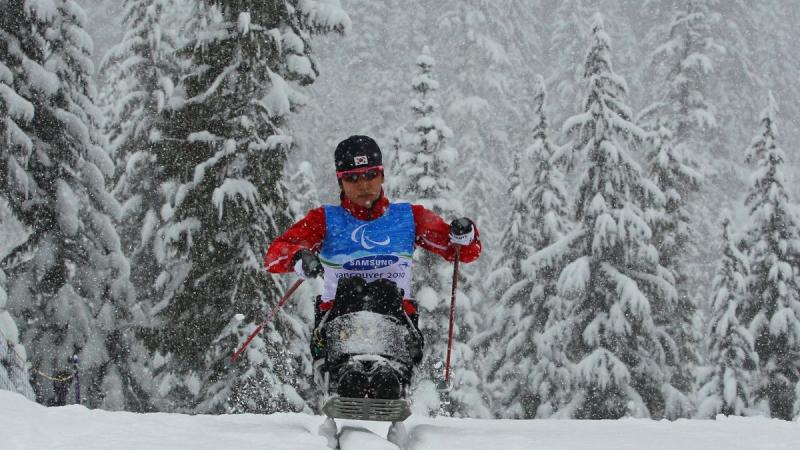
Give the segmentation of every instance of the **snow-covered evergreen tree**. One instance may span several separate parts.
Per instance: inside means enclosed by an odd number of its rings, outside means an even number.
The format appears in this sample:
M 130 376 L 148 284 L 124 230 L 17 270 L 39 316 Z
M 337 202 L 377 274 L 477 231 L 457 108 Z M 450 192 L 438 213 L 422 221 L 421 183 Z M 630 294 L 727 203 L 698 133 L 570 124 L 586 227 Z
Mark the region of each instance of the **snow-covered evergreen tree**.
M 143 362 L 140 345 L 127 330 L 142 321 L 129 280 L 129 267 L 111 220 L 119 214 L 119 205 L 107 191 L 104 179 L 113 175 L 114 165 L 102 149 L 103 141 L 99 134 L 91 56 L 92 41 L 85 31 L 85 17 L 82 9 L 72 0 L 53 1 L 5 2 L 3 7 L 0 61 L 7 70 L 0 70 L 5 86 L 12 86 L 17 94 L 10 103 L 16 123 L 7 130 L 11 145 L 3 147 L 2 189 L 14 214 L 31 233 L 27 242 L 13 251 L 5 260 L 11 311 L 20 319 L 21 333 L 32 363 L 40 372 L 55 375 L 71 371 L 70 357 L 77 355 L 80 361 L 84 401 L 88 406 L 115 409 L 146 410 L 148 399 L 140 386 L 146 375 L 141 369 Z M 38 401 L 45 403 L 55 402 L 52 382 L 40 377 L 34 380 Z
M 693 322 L 698 308 L 690 291 L 687 291 L 687 274 L 683 262 L 687 248 L 692 246 L 691 221 L 687 203 L 692 192 L 697 190 L 703 178 L 673 144 L 673 136 L 662 119 L 655 119 L 646 125 L 650 130 L 647 135 L 649 150 L 647 155 L 648 173 L 646 183 L 652 183 L 652 188 L 644 190 L 655 192 L 655 197 L 645 212 L 653 237 L 652 241 L 659 254 L 659 264 L 668 271 L 678 293 L 676 305 L 664 304 L 662 308 L 656 308 L 653 312 L 657 324 L 664 327 L 676 345 L 668 347 L 668 360 L 671 371 L 669 386 L 665 386 L 669 391 L 665 414 L 670 420 L 690 415 L 691 403 L 686 395 L 691 391 L 693 372 L 700 361 L 700 352 L 693 331 Z
M 573 331 L 570 319 L 572 301 L 556 293 L 547 299 L 544 307 L 549 314 L 541 332 L 534 336 L 536 348 L 536 361 L 529 381 L 535 389 L 535 418 L 571 418 L 574 414 L 575 408 L 583 399 L 572 394 L 578 378 L 574 376 L 576 365 L 570 358 L 569 342 Z M 566 236 L 564 239 L 540 251 L 534 258 L 553 265 L 569 258 L 570 252 L 560 246 L 569 242 L 576 236 Z
M 24 346 L 19 342 L 18 331 L 15 321 L 11 315 L 6 309 L 7 295 L 4 287 L 6 283 L 6 274 L 0 269 L 0 389 L 19 393 L 34 401 L 35 396 L 29 381 L 29 376 L 27 366 L 27 356 Z
M 687 145 L 689 156 L 696 159 L 708 157 L 711 149 L 702 147 L 699 142 L 690 140 L 703 136 L 703 132 L 716 126 L 715 107 L 707 99 L 707 90 L 708 76 L 713 70 L 713 58 L 725 50 L 714 41 L 710 28 L 711 19 L 707 0 L 686 0 L 685 7 L 676 12 L 668 28 L 668 39 L 657 47 L 653 53 L 653 64 L 665 74 L 665 82 L 660 93 L 665 115 L 670 119 L 668 126 L 674 130 L 674 137 L 678 145 Z
M 121 42 L 110 49 L 101 66 L 105 74 L 106 86 L 104 97 L 106 117 L 104 131 L 110 142 L 109 152 L 117 163 L 115 195 L 122 204 L 122 215 L 117 226 L 122 240 L 123 248 L 132 263 L 131 278 L 140 301 L 150 307 L 160 294 L 155 283 L 161 269 L 155 253 L 157 231 L 162 225 L 161 208 L 169 202 L 164 198 L 167 193 L 162 185 L 166 180 L 163 159 L 174 156 L 157 152 L 160 133 L 158 123 L 172 95 L 178 70 L 175 52 L 177 40 L 174 29 L 166 18 L 169 9 L 174 6 L 174 0 L 126 0 L 121 24 L 127 30 Z
M 710 9 L 708 0 L 681 0 L 667 27 L 658 27 L 660 39 L 650 56 L 651 66 L 656 77 L 654 88 L 645 92 L 651 92 L 649 109 L 673 133 L 671 142 L 675 151 L 692 164 L 697 164 L 698 172 L 715 180 L 723 172 L 714 151 L 716 147 L 713 133 L 718 129 L 717 108 L 714 103 L 715 62 L 726 50 L 716 41 L 713 26 L 718 16 Z M 687 240 L 675 240 L 676 248 L 663 248 L 668 266 L 676 275 L 676 286 L 680 294 L 679 301 L 690 311 L 693 307 L 690 300 L 698 291 L 707 299 L 713 271 L 698 269 L 698 261 L 715 261 L 718 250 L 714 245 L 695 246 L 694 242 L 716 235 L 717 214 L 706 214 L 703 203 L 719 197 L 712 183 L 704 185 L 692 182 L 682 186 L 679 207 L 688 212 L 689 226 Z M 676 270 L 676 267 L 686 267 L 685 271 Z M 664 237 L 682 239 L 678 235 Z M 656 241 L 660 251 L 664 246 Z
M 560 240 L 569 230 L 567 196 L 560 170 L 552 161 L 554 149 L 550 141 L 548 123 L 544 110 L 546 93 L 543 77 L 537 75 L 534 79 L 532 104 L 533 142 L 529 147 L 515 156 L 514 168 L 510 176 L 511 186 L 509 198 L 512 203 L 511 214 L 501 240 L 502 248 L 492 265 L 495 269 L 487 278 L 487 292 L 497 292 L 500 300 L 492 316 L 488 333 L 494 336 L 486 355 L 487 362 L 486 375 L 492 382 L 490 386 L 494 414 L 502 417 L 534 418 L 538 407 L 540 383 L 532 381 L 536 376 L 534 368 L 538 362 L 536 355 L 535 336 L 543 331 L 548 316 L 547 301 L 555 294 L 557 277 L 560 268 L 546 264 L 540 267 L 526 262 L 535 252 Z
M 687 203 L 692 192 L 697 190 L 702 180 L 702 176 L 675 146 L 673 134 L 663 120 L 656 120 L 648 134 L 649 151 L 647 156 L 648 178 L 665 197 L 657 209 L 649 211 L 651 216 L 649 220 L 653 235 L 653 241 L 659 251 L 660 264 L 671 271 L 678 285 L 683 286 L 686 278 L 685 270 L 682 266 L 680 257 L 686 251 L 692 237 L 690 227 L 690 215 L 687 207 Z
M 448 144 L 448 139 L 452 138 L 452 132 L 438 113 L 439 106 L 432 94 L 439 89 L 439 84 L 432 74 L 435 61 L 430 55 L 430 50 L 426 46 L 416 61 L 419 72 L 412 81 L 412 88 L 416 95 L 410 102 L 414 117 L 414 123 L 409 127 L 402 128 L 396 133 L 395 142 L 397 168 L 393 169 L 394 175 L 389 181 L 392 197 L 399 199 L 412 199 L 440 214 L 461 212 L 461 205 L 451 197 L 456 185 L 447 175 L 449 169 L 456 160 L 458 152 Z
M 166 224 L 160 232 L 165 242 L 160 255 L 165 269 L 158 281 L 165 294 L 157 307 L 159 318 L 164 321 L 159 349 L 166 359 L 157 376 L 174 408 L 202 412 L 268 412 L 307 409 L 306 401 L 297 393 L 310 369 L 310 353 L 296 353 L 295 340 L 307 342 L 308 326 L 288 309 L 281 312 L 251 345 L 242 364 L 229 371 L 224 364 L 283 292 L 283 282 L 262 270 L 263 248 L 292 222 L 282 173 L 293 142 L 287 126 L 287 116 L 306 100 L 295 86 L 311 84 L 319 74 L 308 43 L 313 34 L 346 31 L 350 20 L 336 1 L 301 1 L 207 0 L 199 2 L 190 27 L 194 38 L 179 50 L 192 69 L 177 89 L 160 127 L 159 152 L 171 153 L 172 158 L 163 166 L 167 177 L 176 181 L 174 202 L 166 212 Z M 237 314 L 243 314 L 246 320 L 238 322 Z
M 553 72 L 548 76 L 548 83 L 551 87 L 555 100 L 555 104 L 560 105 L 558 112 L 555 116 L 556 123 L 561 123 L 569 113 L 581 107 L 584 81 L 582 67 L 585 50 L 584 44 L 590 37 L 589 21 L 591 12 L 586 0 L 567 0 L 558 2 L 553 17 L 553 26 L 548 49 L 548 61 L 552 61 Z
M 408 200 L 422 205 L 448 220 L 461 216 L 463 207 L 456 197 L 455 186 L 449 175 L 452 164 L 456 161 L 458 154 L 447 142 L 453 135 L 437 111 L 438 105 L 432 95 L 440 86 L 431 73 L 435 62 L 426 46 L 415 62 L 420 72 L 413 78 L 412 88 L 416 95 L 410 103 L 414 118 L 412 125 L 399 129 L 395 138 L 396 164 L 390 177 L 390 192 L 395 200 Z M 415 269 L 414 292 L 420 308 L 420 327 L 425 338 L 425 351 L 417 376 L 415 402 L 420 411 L 435 412 L 439 407 L 434 385 L 443 378 L 443 360 L 447 345 L 450 288 L 453 272 L 452 267 L 436 255 L 421 251 L 415 254 Z M 474 352 L 465 343 L 475 328 L 474 318 L 470 314 L 470 300 L 463 292 L 459 292 L 457 311 L 457 327 L 454 337 L 451 373 L 455 388 L 451 394 L 452 403 L 443 412 L 456 415 L 485 416 L 489 414 L 483 405 L 478 386 L 479 378 L 468 362 L 474 360 Z
M 781 97 L 786 99 L 781 106 L 782 116 L 787 123 L 794 123 L 800 115 L 800 104 L 793 99 L 800 98 L 800 84 L 796 83 L 795 73 L 800 65 L 800 57 L 795 46 L 797 30 L 794 26 L 800 12 L 797 8 L 787 8 L 788 4 L 774 1 L 764 7 L 756 9 L 750 8 L 743 11 L 750 14 L 747 19 L 755 15 L 757 19 L 748 21 L 757 28 L 752 32 L 739 32 L 741 39 L 751 42 L 752 60 L 750 67 L 757 69 L 756 73 L 763 76 L 762 84 L 771 87 L 774 92 L 781 92 Z M 789 143 L 796 140 L 795 133 L 787 128 L 784 132 L 784 137 Z M 743 90 L 739 92 L 761 92 L 757 89 L 753 91 Z M 759 105 L 762 101 L 759 94 L 757 99 Z M 731 97 L 735 97 L 735 92 L 730 92 Z M 750 39 L 756 35 L 759 39 Z
M 25 242 L 27 235 L 20 222 L 16 219 L 8 208 L 7 202 L 4 197 L 0 196 L 0 389 L 17 392 L 34 401 L 35 395 L 29 381 L 27 354 L 24 347 L 19 341 L 19 334 L 17 325 L 15 320 L 7 309 L 8 295 L 6 291 L 7 277 L 2 267 L 7 253 Z
M 318 206 L 320 202 L 318 189 L 312 166 L 308 161 L 302 161 L 297 166 L 296 170 L 289 176 L 287 181 L 291 189 L 288 196 L 289 206 L 293 219 L 298 220 L 305 216 L 310 209 Z M 321 281 L 314 281 L 308 280 L 302 284 L 294 295 L 292 302 L 286 306 L 300 321 L 310 324 L 314 323 L 315 298 L 321 290 Z M 299 367 L 297 383 L 299 394 L 315 407 L 321 407 L 325 397 L 322 387 L 312 382 L 311 371 L 311 359 L 303 357 L 302 361 L 303 365 Z M 295 339 L 289 343 L 291 353 L 305 355 L 309 343 L 304 339 Z
M 761 374 L 754 392 L 757 406 L 774 417 L 789 420 L 794 418 L 795 386 L 800 379 L 800 286 L 797 281 L 800 264 L 800 227 L 783 172 L 784 154 L 778 143 L 777 115 L 778 107 L 770 91 L 767 106 L 760 115 L 760 130 L 746 151 L 747 161 L 755 163 L 756 168 L 746 200 L 751 222 L 747 230 L 747 241 L 750 271 L 748 282 L 748 296 L 742 307 L 742 321 L 749 327 L 759 359 Z
M 22 201 L 28 196 L 28 187 L 33 181 L 25 168 L 34 151 L 32 123 L 34 119 L 34 95 L 53 96 L 58 88 L 58 80 L 41 65 L 46 49 L 44 30 L 51 26 L 54 19 L 52 10 L 45 3 L 32 2 L 27 9 L 20 3 L 3 2 L 5 12 L 0 19 L 0 83 L 0 137 L 2 144 L 0 156 L 0 193 L 3 197 L 2 212 L 11 207 L 5 222 L 19 215 Z M 25 243 L 24 239 L 14 244 L 14 248 L 4 248 L 3 259 L 14 253 L 24 253 L 26 249 L 14 249 Z M 8 268 L 14 261 L 3 261 L 3 267 Z M 4 247 L 14 241 L 4 239 Z
M 714 180 L 717 189 L 728 189 L 745 190 L 748 180 L 737 177 L 733 180 L 725 180 L 727 166 L 740 167 L 739 149 L 742 143 L 750 139 L 750 119 L 752 112 L 762 109 L 763 101 L 762 91 L 768 86 L 776 92 L 779 85 L 770 83 L 770 63 L 762 64 L 765 54 L 764 47 L 769 47 L 768 55 L 777 49 L 776 42 L 784 40 L 777 24 L 766 18 L 776 10 L 790 22 L 791 7 L 779 1 L 762 3 L 756 7 L 746 0 L 710 1 L 706 0 L 709 13 L 707 17 L 712 38 L 722 51 L 716 51 L 710 54 L 714 61 L 713 72 L 706 75 L 707 98 L 714 103 L 717 126 L 705 139 L 706 145 L 712 147 L 714 156 L 712 170 L 717 172 L 718 178 Z M 792 104 L 788 110 L 796 110 Z M 720 159 L 727 164 L 720 165 Z M 790 93 L 795 88 L 789 88 Z
M 489 0 L 444 0 L 431 5 L 437 22 L 433 34 L 436 53 L 448 61 L 439 70 L 441 80 L 446 81 L 440 98 L 445 107 L 443 113 L 451 128 L 460 130 L 453 137 L 452 142 L 462 157 L 452 176 L 459 181 L 460 197 L 466 213 L 480 225 L 482 239 L 488 248 L 499 248 L 501 233 L 505 225 L 502 220 L 509 212 L 506 196 L 509 186 L 507 176 L 513 166 L 513 155 L 526 145 L 529 130 L 526 120 L 534 113 L 528 110 L 526 102 L 517 102 L 515 98 L 532 96 L 528 70 L 522 76 L 514 70 L 530 64 L 535 67 L 541 55 L 541 11 L 538 0 L 496 2 Z M 482 292 L 483 281 L 476 275 L 467 275 L 463 286 L 476 297 L 493 296 Z M 491 269 L 491 258 L 482 258 L 470 265 L 473 274 L 488 273 Z M 478 308 L 488 307 L 489 303 L 480 302 Z
M 33 393 L 25 366 L 28 358 L 23 345 L 19 344 L 19 334 L 16 322 L 8 310 L 7 277 L 4 270 L 15 263 L 5 258 L 26 243 L 28 235 L 20 222 L 9 208 L 9 202 L 26 194 L 27 174 L 23 176 L 19 162 L 27 160 L 33 149 L 33 142 L 28 134 L 34 114 L 34 105 L 24 96 L 28 88 L 24 64 L 28 64 L 28 71 L 36 70 L 44 72 L 43 68 L 31 58 L 39 58 L 43 49 L 44 38 L 31 25 L 44 25 L 47 17 L 40 17 L 35 13 L 22 15 L 25 11 L 4 3 L 0 5 L 6 12 L 0 20 L 0 143 L 0 242 L 0 388 L 20 392 L 33 399 Z M 28 21 L 28 26 L 18 22 Z
M 652 318 L 653 300 L 675 298 L 675 292 L 667 273 L 658 265 L 658 254 L 650 241 L 652 235 L 636 193 L 642 184 L 640 169 L 628 151 L 630 144 L 643 141 L 645 133 L 631 122 L 631 110 L 626 104 L 627 87 L 623 78 L 613 72 L 610 57 L 610 41 L 604 30 L 602 14 L 593 17 L 591 46 L 585 61 L 584 74 L 588 90 L 582 113 L 567 120 L 563 128 L 573 137 L 573 151 L 585 153 L 585 161 L 576 199 L 576 217 L 579 222 L 577 231 L 567 236 L 568 241 L 555 244 L 564 252 L 570 252 L 569 264 L 562 270 L 558 283 L 558 292 L 570 305 L 566 315 L 568 335 L 566 353 L 574 363 L 572 399 L 568 411 L 561 412 L 563 416 L 582 418 L 616 418 L 628 415 L 643 417 L 660 414 L 664 404 L 660 389 L 665 380 L 664 351 L 660 338 L 661 332 Z
M 296 171 L 290 176 L 288 181 L 292 188 L 292 193 L 289 199 L 290 207 L 293 217 L 297 220 L 305 216 L 308 211 L 319 204 L 319 197 L 311 164 L 306 161 L 302 161 L 298 166 Z
M 752 386 L 758 375 L 758 358 L 754 348 L 753 337 L 744 323 L 740 319 L 742 315 L 741 307 L 746 297 L 748 268 L 746 256 L 739 251 L 730 235 L 730 221 L 726 218 L 723 224 L 723 241 L 725 245 L 714 281 L 711 317 L 708 332 L 711 340 L 708 364 L 701 375 L 697 416 L 701 418 L 714 418 L 717 414 L 734 415 L 742 415 L 753 405 Z
M 155 122 L 172 94 L 177 62 L 173 55 L 176 49 L 176 33 L 164 19 L 174 0 L 125 0 L 121 25 L 127 30 L 122 41 L 110 49 L 105 56 L 101 66 L 107 80 L 106 113 L 109 118 L 105 125 L 110 144 L 110 152 L 117 161 L 119 174 L 124 177 L 125 163 L 129 157 L 152 146 L 151 141 L 159 135 Z
M 502 250 L 498 252 L 493 265 L 494 270 L 487 276 L 485 291 L 497 295 L 501 303 L 491 310 L 486 330 L 480 333 L 474 343 L 485 349 L 481 366 L 481 376 L 488 381 L 487 386 L 493 414 L 497 416 L 523 418 L 534 400 L 528 391 L 527 377 L 529 366 L 534 363 L 533 334 L 540 304 L 527 302 L 535 283 L 535 274 L 527 273 L 522 268 L 525 259 L 535 251 L 528 217 L 530 213 L 529 205 L 531 188 L 529 176 L 525 176 L 520 169 L 522 157 L 518 153 L 514 158 L 514 169 L 509 176 L 510 185 L 509 198 L 512 204 L 510 216 L 501 239 Z M 529 309 L 534 309 L 533 315 Z

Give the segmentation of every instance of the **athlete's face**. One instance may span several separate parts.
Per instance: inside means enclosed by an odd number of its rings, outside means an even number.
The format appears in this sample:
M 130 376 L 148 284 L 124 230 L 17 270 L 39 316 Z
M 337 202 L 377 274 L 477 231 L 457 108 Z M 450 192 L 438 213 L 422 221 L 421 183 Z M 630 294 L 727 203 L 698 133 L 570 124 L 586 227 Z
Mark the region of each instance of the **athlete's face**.
M 341 185 L 346 197 L 356 204 L 364 208 L 370 208 L 375 201 L 379 198 L 382 189 L 382 185 L 384 180 L 384 176 L 381 170 L 378 175 L 373 177 L 368 176 L 348 177 L 346 176 L 341 179 Z

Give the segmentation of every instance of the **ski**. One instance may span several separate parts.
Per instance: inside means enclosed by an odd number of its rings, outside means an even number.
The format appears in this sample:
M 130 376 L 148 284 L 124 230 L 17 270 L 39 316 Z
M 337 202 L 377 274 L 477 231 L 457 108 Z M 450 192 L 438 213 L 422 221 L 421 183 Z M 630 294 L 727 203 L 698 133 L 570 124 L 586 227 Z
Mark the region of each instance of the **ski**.
M 321 424 L 318 431 L 318 435 L 326 438 L 328 448 L 336 450 L 361 449 L 367 448 L 371 450 L 388 449 L 394 449 L 396 448 L 405 449 L 408 442 L 408 435 L 405 426 L 402 422 L 392 422 L 389 428 L 385 439 L 373 431 L 366 428 L 347 424 L 339 429 L 335 419 L 327 417 L 325 421 Z
M 392 422 L 387 434 L 387 440 L 402 449 L 406 448 L 408 441 L 408 435 L 405 426 L 403 422 Z
M 320 426 L 318 430 L 318 435 L 325 437 L 327 439 L 328 447 L 332 449 L 339 449 L 339 431 L 336 423 L 334 419 L 329 416 Z

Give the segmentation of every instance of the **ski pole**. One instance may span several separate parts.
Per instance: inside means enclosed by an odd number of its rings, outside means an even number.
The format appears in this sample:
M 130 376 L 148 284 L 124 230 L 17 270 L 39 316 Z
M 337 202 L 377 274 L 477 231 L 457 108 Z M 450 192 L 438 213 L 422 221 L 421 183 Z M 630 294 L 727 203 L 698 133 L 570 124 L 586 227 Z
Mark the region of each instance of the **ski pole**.
M 444 382 L 445 386 L 449 387 L 450 367 L 452 344 L 454 329 L 454 321 L 455 309 L 456 295 L 458 276 L 460 253 L 460 245 L 456 245 L 455 249 L 454 268 L 452 285 L 450 314 L 449 323 L 448 344 L 445 368 Z
M 249 336 L 245 342 L 238 348 L 231 358 L 231 364 L 235 363 L 250 343 L 262 330 L 265 325 L 270 322 L 277 311 L 286 303 L 293 293 L 297 290 L 304 280 L 301 278 L 296 281 L 286 292 L 278 303 L 270 312 L 267 316 Z

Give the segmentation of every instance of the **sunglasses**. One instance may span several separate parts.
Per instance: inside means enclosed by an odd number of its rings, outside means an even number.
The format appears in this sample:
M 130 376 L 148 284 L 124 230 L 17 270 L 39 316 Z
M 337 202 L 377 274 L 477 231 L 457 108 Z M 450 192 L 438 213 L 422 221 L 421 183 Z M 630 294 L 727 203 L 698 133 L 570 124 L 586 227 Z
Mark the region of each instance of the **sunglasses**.
M 339 179 L 351 183 L 356 183 L 360 178 L 366 181 L 371 181 L 379 176 L 383 174 L 383 171 L 378 169 L 371 169 L 366 171 L 360 172 L 355 172 L 347 173 L 339 175 Z

